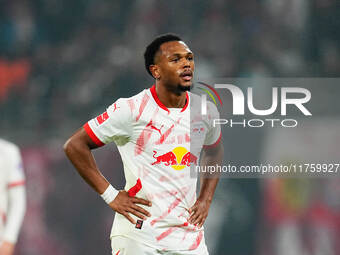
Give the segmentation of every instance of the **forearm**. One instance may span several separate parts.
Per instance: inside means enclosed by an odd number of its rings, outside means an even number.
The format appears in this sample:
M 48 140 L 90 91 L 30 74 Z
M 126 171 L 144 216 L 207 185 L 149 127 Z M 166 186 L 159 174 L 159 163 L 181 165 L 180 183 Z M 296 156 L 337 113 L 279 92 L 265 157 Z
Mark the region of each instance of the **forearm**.
M 219 179 L 220 178 L 209 178 L 201 177 L 200 182 L 201 182 L 201 186 L 199 195 L 198 200 L 203 200 L 209 202 L 210 204 L 213 198 L 214 194 L 214 193 L 218 183 Z
M 8 210 L 6 223 L 3 238 L 3 240 L 8 242 L 14 244 L 16 243 L 22 222 L 25 214 L 26 208 L 26 196 L 25 187 L 23 186 L 17 186 L 19 187 L 14 187 L 9 189 L 8 193 L 9 199 L 8 206 Z
M 198 199 L 202 199 L 211 202 L 218 183 L 220 177 L 220 173 L 216 172 L 212 173 L 206 172 L 202 172 L 200 176 L 200 191 Z M 206 169 L 208 169 L 208 166 L 213 166 L 220 165 L 222 164 L 223 154 L 223 147 L 220 145 L 216 148 L 208 152 L 204 150 L 201 160 L 201 165 L 203 166 L 207 166 Z
M 219 179 L 219 173 L 212 173 L 214 174 L 206 173 L 201 173 L 200 184 L 200 191 L 199 196 L 195 203 L 189 210 L 190 216 L 188 220 L 189 223 L 196 225 L 200 228 L 204 224 L 205 220 L 208 215 L 208 213 Z M 215 166 L 222 163 L 223 152 L 223 148 L 221 144 L 214 148 L 204 149 L 200 162 L 200 166 L 206 166 L 206 170 L 210 166 Z
M 109 183 L 99 170 L 97 166 L 94 158 L 92 154 L 89 146 L 79 141 L 74 141 L 71 137 L 64 146 L 64 150 L 67 156 L 81 176 L 94 190 L 100 194 L 104 192 L 109 185 Z

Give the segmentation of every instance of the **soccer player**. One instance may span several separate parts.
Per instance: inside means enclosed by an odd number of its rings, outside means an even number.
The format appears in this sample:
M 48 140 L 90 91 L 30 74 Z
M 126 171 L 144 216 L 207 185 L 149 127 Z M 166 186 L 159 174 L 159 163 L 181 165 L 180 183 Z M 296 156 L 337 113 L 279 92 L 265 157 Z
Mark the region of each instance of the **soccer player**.
M 10 255 L 14 254 L 14 250 L 18 235 L 24 216 L 26 208 L 26 203 L 25 180 L 20 152 L 17 146 L 4 140 L 0 139 L 0 255 Z
M 85 181 L 95 189 L 116 213 L 111 233 L 112 254 L 126 255 L 161 254 L 209 254 L 204 239 L 203 225 L 207 216 L 217 183 L 219 178 L 201 178 L 199 195 L 196 199 L 196 187 L 197 179 L 190 176 L 190 168 L 199 164 L 198 158 L 202 151 L 200 162 L 203 166 L 221 164 L 223 153 L 223 148 L 220 142 L 221 134 L 220 126 L 212 126 L 212 120 L 219 117 L 216 107 L 210 101 L 207 106 L 208 112 L 204 117 L 200 115 L 200 97 L 189 92 L 192 85 L 194 69 L 194 55 L 187 45 L 176 35 L 166 34 L 156 38 L 148 45 L 144 54 L 146 71 L 155 79 L 155 84 L 149 88 L 130 98 L 121 98 L 108 107 L 104 113 L 88 122 L 65 143 L 64 149 L 68 157 Z M 90 151 L 111 142 L 115 142 L 122 157 L 126 182 L 125 189 L 120 191 L 113 188 L 100 172 Z

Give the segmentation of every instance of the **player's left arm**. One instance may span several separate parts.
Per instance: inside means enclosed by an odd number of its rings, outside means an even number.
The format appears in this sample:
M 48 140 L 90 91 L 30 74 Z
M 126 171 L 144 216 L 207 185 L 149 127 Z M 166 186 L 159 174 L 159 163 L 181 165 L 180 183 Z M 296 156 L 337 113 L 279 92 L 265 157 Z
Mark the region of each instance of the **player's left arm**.
M 208 215 L 208 213 L 214 194 L 217 185 L 219 180 L 220 174 L 216 172 L 215 173 L 211 173 L 205 172 L 207 173 L 201 173 L 200 180 L 200 192 L 198 197 L 195 203 L 189 210 L 190 216 L 188 222 L 195 225 L 198 224 L 198 228 L 202 227 Z M 212 147 L 207 147 L 203 149 L 201 159 L 201 166 L 212 166 L 221 165 L 222 163 L 224 151 L 221 140 L 216 146 Z

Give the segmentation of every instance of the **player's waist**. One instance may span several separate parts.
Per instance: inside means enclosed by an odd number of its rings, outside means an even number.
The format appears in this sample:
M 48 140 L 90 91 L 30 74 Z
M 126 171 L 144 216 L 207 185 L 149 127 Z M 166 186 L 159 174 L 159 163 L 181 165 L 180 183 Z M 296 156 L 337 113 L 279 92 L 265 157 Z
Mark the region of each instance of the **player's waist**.
M 151 217 L 144 221 L 138 220 L 136 225 L 134 225 L 127 220 L 124 216 L 120 215 L 116 215 L 110 237 L 120 235 L 132 238 L 141 242 L 147 244 L 156 248 L 163 248 L 177 250 L 182 245 L 184 240 L 188 242 L 192 242 L 196 238 L 198 233 L 204 229 L 202 228 L 198 229 L 197 227 L 180 218 L 176 219 L 168 217 L 164 219 L 159 221 L 155 221 L 156 217 Z

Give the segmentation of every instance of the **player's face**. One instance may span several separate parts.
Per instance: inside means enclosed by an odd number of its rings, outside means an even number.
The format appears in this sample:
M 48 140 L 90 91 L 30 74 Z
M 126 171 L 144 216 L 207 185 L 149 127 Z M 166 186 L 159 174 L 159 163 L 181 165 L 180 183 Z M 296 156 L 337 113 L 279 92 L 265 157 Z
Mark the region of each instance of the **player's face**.
M 160 46 L 160 50 L 157 55 L 155 60 L 159 74 L 159 80 L 169 89 L 177 93 L 189 90 L 192 85 L 193 76 L 194 70 L 194 56 L 190 49 L 184 42 L 180 41 L 172 41 L 164 43 Z

